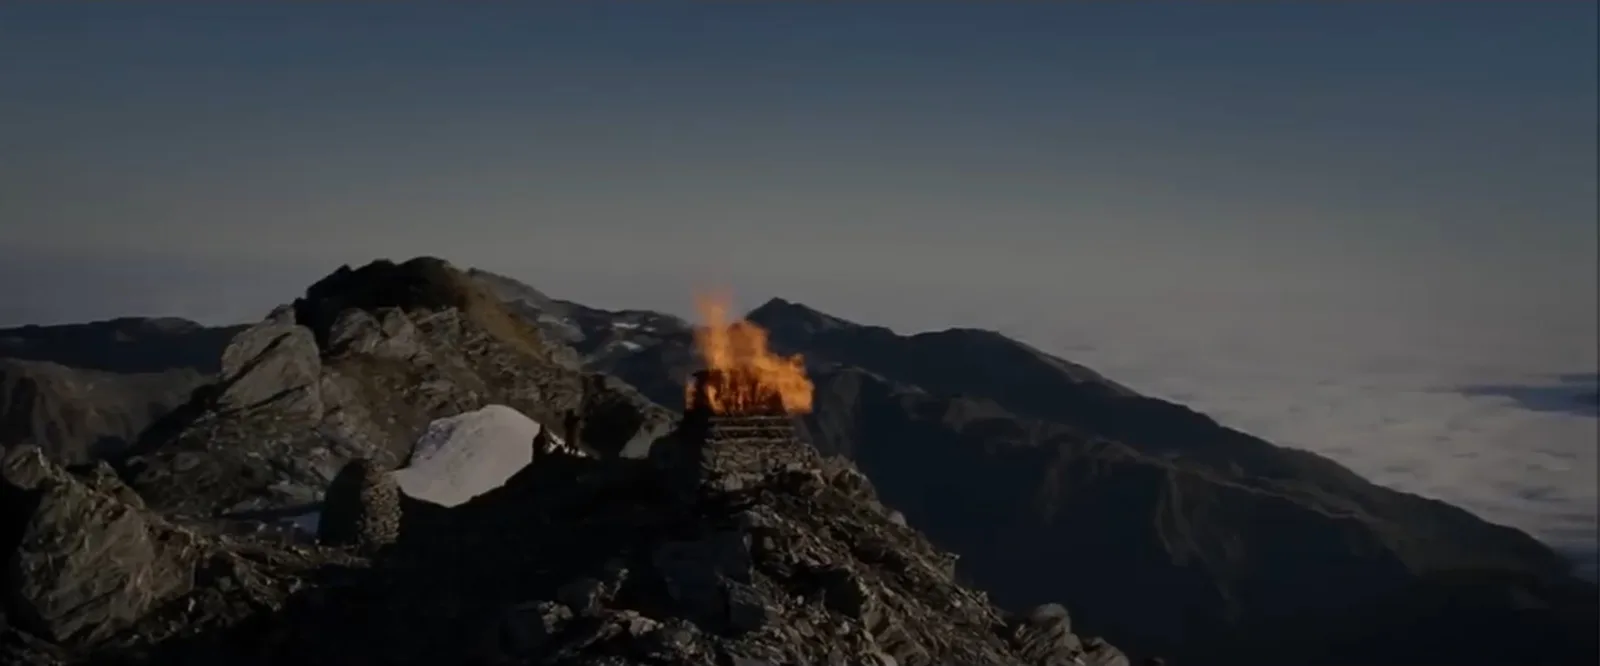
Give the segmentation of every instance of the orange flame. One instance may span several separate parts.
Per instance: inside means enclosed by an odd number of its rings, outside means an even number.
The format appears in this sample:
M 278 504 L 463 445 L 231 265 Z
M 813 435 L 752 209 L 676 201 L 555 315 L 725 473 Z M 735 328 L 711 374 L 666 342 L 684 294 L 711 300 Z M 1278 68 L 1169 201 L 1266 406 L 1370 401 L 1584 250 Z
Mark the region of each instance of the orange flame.
M 786 414 L 810 413 L 813 405 L 813 385 L 806 375 L 802 357 L 798 355 L 784 357 L 767 350 L 767 331 L 747 320 L 728 322 L 729 300 L 726 296 L 702 296 L 695 299 L 703 324 L 695 330 L 696 347 L 709 372 L 704 376 L 703 398 L 714 413 L 755 413 L 780 405 Z M 686 404 L 693 408 L 696 389 L 692 381 L 686 389 Z

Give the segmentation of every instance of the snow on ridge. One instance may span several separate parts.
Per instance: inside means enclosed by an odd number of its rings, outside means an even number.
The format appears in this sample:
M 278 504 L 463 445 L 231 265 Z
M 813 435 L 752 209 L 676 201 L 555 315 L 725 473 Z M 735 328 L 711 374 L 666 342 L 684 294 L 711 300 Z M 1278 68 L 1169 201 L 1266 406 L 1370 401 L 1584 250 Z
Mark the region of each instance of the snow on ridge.
M 392 472 L 402 492 L 411 497 L 446 506 L 456 506 L 484 493 L 499 487 L 533 460 L 533 441 L 542 429 L 540 424 L 513 408 L 504 405 L 492 404 L 477 410 L 434 420 L 417 441 L 407 465 Z

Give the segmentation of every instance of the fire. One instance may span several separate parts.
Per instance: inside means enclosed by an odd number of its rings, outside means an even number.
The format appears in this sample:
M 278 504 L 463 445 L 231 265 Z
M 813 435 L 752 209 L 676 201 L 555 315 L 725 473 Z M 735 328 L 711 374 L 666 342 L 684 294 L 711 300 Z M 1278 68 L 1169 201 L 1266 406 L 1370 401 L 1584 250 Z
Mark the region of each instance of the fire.
M 767 331 L 747 320 L 728 321 L 729 298 L 702 296 L 696 299 L 702 322 L 695 332 L 696 346 L 707 369 L 686 387 L 686 404 L 692 409 L 696 403 L 696 384 L 703 384 L 701 400 L 715 413 L 758 413 L 780 408 L 787 414 L 807 413 L 812 410 L 813 386 L 805 373 L 802 356 L 797 355 L 786 357 L 772 353 L 767 346 Z

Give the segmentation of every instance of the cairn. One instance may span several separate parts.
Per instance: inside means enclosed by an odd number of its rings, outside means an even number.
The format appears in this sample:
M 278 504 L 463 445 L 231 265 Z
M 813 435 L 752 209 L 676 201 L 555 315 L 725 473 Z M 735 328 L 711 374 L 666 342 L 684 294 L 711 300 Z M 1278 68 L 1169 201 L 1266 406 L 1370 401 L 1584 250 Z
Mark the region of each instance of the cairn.
M 318 538 L 325 544 L 352 548 L 358 552 L 371 554 L 398 540 L 401 520 L 401 492 L 395 479 L 366 459 L 355 459 L 345 464 L 330 483 L 325 495 L 322 513 L 318 526 Z

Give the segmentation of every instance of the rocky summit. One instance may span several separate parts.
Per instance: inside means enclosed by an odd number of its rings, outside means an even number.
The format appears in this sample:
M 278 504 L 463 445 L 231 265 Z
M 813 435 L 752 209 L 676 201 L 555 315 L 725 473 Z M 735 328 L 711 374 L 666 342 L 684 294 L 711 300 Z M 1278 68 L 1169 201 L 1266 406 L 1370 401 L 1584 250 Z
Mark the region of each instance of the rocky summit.
M 147 432 L 119 464 L 132 485 L 158 509 L 187 515 L 252 514 L 312 504 L 345 461 L 364 457 L 389 470 L 405 463 L 416 438 L 431 421 L 494 404 L 508 405 L 542 423 L 561 424 L 574 414 L 587 426 L 581 437 L 586 444 L 606 452 L 641 451 L 672 428 L 672 415 L 622 383 L 581 371 L 565 346 L 548 343 L 537 330 L 513 316 L 483 288 L 443 261 L 423 258 L 400 264 L 379 261 L 358 269 L 342 269 L 313 285 L 303 299 L 277 309 L 262 322 L 239 333 L 223 352 L 219 379 Z
M 1127 665 L 1127 656 L 1102 640 L 1077 635 L 1066 608 L 1052 603 L 1012 617 L 955 579 L 956 557 L 937 548 L 878 499 L 872 484 L 845 458 L 824 456 L 795 437 L 792 420 L 780 415 L 719 415 L 693 409 L 681 419 L 637 396 L 625 383 L 580 372 L 535 330 L 510 317 L 443 261 L 422 260 L 341 270 L 232 340 L 217 380 L 144 436 L 132 454 L 116 462 L 64 467 L 34 445 L 9 446 L 0 469 L 0 535 L 7 550 L 0 663 L 21 665 L 400 664 L 767 665 Z M 563 438 L 540 429 L 530 462 L 503 484 L 450 507 L 406 495 L 394 475 L 430 422 L 492 405 L 503 405 L 545 424 L 563 424 Z M 298 502 L 320 508 L 319 537 L 239 528 Z
M 1019 613 L 1059 599 L 1072 609 L 1076 625 L 1134 652 L 1163 655 L 1176 663 L 1245 666 L 1383 664 L 1391 666 L 1591 663 L 1599 648 L 1596 586 L 1572 575 L 1564 558 L 1524 532 L 1487 522 L 1446 503 L 1377 486 L 1328 458 L 1263 441 L 1178 404 L 1144 396 L 1089 369 L 991 331 L 956 329 L 908 335 L 826 314 L 796 302 L 773 299 L 745 316 L 767 331 L 774 351 L 804 356 L 815 391 L 814 410 L 801 419 L 802 438 L 820 451 L 852 458 L 886 502 L 939 546 L 961 555 L 957 576 L 989 592 L 997 603 Z M 577 348 L 588 368 L 620 377 L 663 404 L 680 401 L 697 360 L 691 326 L 663 315 L 605 311 L 550 299 L 501 276 L 479 273 L 532 324 L 585 345 Z

